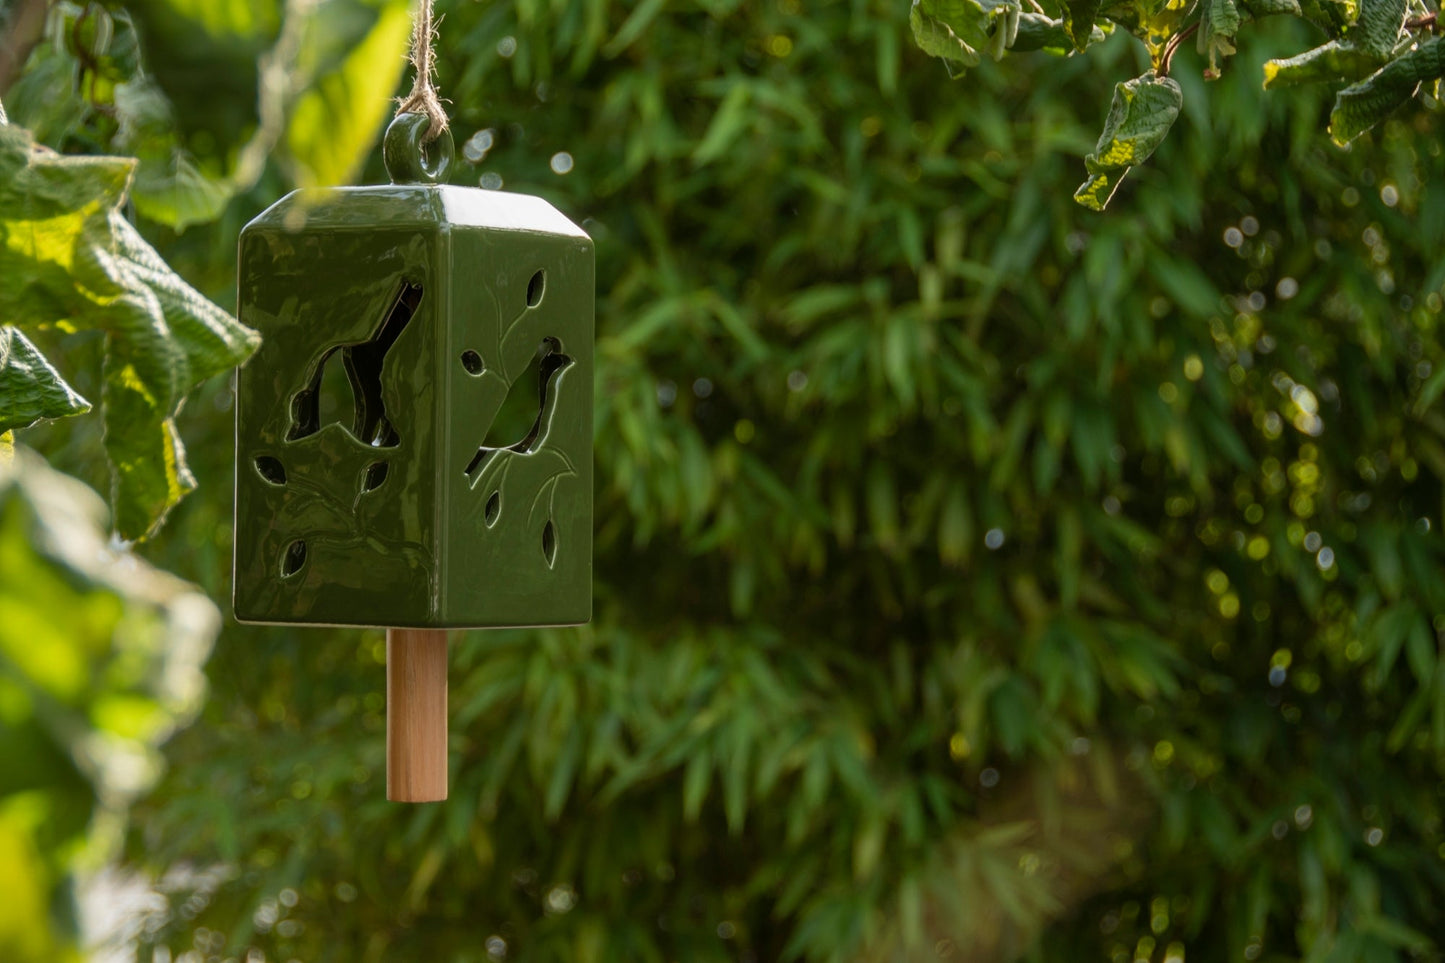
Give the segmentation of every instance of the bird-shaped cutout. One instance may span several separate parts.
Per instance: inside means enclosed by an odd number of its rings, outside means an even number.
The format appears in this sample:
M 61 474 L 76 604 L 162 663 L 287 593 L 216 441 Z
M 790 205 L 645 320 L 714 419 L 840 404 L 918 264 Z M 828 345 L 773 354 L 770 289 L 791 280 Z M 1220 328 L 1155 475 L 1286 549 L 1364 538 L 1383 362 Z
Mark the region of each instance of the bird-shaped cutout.
M 335 354 L 340 353 L 352 396 L 354 415 L 349 431 L 362 443 L 376 447 L 394 447 L 400 443 L 400 437 L 387 415 L 382 391 L 381 376 L 386 355 L 418 309 L 423 293 L 422 285 L 404 279 L 399 284 L 386 312 L 371 338 L 365 341 L 333 346 L 314 364 L 304 388 L 293 397 L 291 408 L 292 423 L 286 441 L 295 441 L 316 433 L 321 427 L 320 400 L 325 369 Z
M 514 399 L 519 392 L 527 392 L 525 375 L 514 382 L 484 440 L 465 468 L 465 474 L 474 485 L 489 458 L 497 451 L 511 451 L 526 454 L 538 450 L 546 442 L 546 434 L 556 402 L 556 383 L 561 374 L 575 361 L 563 352 L 560 340 L 548 337 L 541 340 L 537 357 L 538 385 L 535 413 L 530 420 L 530 427 L 519 441 L 504 444 L 505 435 L 496 437 L 507 424 L 517 425 L 517 420 L 504 417 L 508 409 L 517 407 Z

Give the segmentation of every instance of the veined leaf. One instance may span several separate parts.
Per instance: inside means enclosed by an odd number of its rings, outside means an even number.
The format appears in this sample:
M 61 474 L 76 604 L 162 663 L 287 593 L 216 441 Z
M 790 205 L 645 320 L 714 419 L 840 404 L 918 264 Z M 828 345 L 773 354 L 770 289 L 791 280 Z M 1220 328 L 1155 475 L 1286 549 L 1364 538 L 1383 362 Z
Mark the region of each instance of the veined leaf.
M 1339 91 L 1331 117 L 1330 134 L 1337 144 L 1344 145 L 1385 118 L 1391 112 L 1413 97 L 1420 83 L 1445 75 L 1445 39 L 1435 39 L 1396 59 L 1362 82 Z
M 1343 38 L 1331 41 L 1294 57 L 1266 62 L 1264 69 L 1264 87 L 1269 88 L 1317 82 L 1364 78 L 1378 69 L 1390 58 L 1402 30 L 1405 16 L 1405 0 L 1365 0 L 1357 19 L 1345 32 Z
M 1074 195 L 1076 201 L 1096 211 L 1103 210 L 1123 177 L 1131 167 L 1145 161 L 1162 141 L 1177 117 L 1182 104 L 1182 92 L 1178 84 L 1170 78 L 1159 78 L 1151 71 L 1142 76 L 1116 85 L 1110 112 L 1095 150 L 1084 159 L 1090 176 Z
M 1202 0 L 1197 46 L 1199 51 L 1207 56 L 1208 64 L 1205 74 L 1206 78 L 1218 77 L 1219 70 L 1218 61 L 1235 53 L 1234 39 L 1241 22 L 1240 12 L 1234 0 Z
M 14 429 L 27 427 L 42 419 L 54 419 L 82 413 L 91 409 L 91 404 L 72 389 L 26 337 L 13 327 L 0 327 L 0 436 Z
M 26 279 L 28 283 L 0 286 L 0 318 L 18 327 L 54 324 L 66 330 L 100 330 L 108 336 L 102 395 L 106 449 L 112 465 L 116 530 L 127 539 L 143 538 L 155 529 L 166 513 L 193 485 L 173 421 L 186 393 L 201 382 L 240 363 L 255 349 L 258 337 L 177 277 L 121 215 L 136 161 L 117 157 L 66 157 L 37 146 L 23 128 L 0 125 L 0 276 Z
M 1157 58 L 1163 43 L 1176 32 L 1183 21 L 1193 10 L 1193 4 L 1179 3 L 1174 0 L 1104 0 L 1098 11 L 1099 15 L 1121 26 L 1146 43 Z
M 915 0 L 910 13 L 910 23 L 916 43 L 926 52 L 945 60 L 955 75 L 978 64 L 985 50 L 997 61 L 1013 43 L 1019 30 L 1021 11 L 1019 0 Z
M 1365 77 L 1380 67 L 1380 60 L 1360 50 L 1347 41 L 1337 40 L 1316 47 L 1290 58 L 1271 60 L 1265 63 L 1263 85 L 1266 89 L 1310 83 Z
M 1299 0 L 1300 15 L 1318 26 L 1333 38 L 1339 39 L 1359 15 L 1359 0 Z M 1252 3 L 1246 3 L 1247 8 L 1256 16 Z
M 1407 0 L 1362 0 L 1357 18 L 1346 34 L 1346 38 L 1362 51 L 1381 60 L 1388 58 L 1392 53 L 1403 29 L 1406 14 Z
M 1017 35 L 1010 49 L 1019 52 L 1042 50 L 1059 53 L 1068 53 L 1074 49 L 1074 43 L 1063 22 L 1038 13 L 1024 12 L 1020 17 Z M 1108 36 L 1098 25 L 1094 25 L 1087 40 L 1088 44 L 1101 42 Z

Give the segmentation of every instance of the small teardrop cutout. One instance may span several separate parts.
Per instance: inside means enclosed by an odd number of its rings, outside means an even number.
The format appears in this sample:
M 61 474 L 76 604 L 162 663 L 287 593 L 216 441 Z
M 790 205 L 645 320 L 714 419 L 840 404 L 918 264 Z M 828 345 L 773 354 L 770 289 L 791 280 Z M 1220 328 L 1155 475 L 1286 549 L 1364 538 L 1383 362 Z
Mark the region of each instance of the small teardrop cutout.
M 557 547 L 554 523 L 550 519 L 544 528 L 542 536 L 542 547 L 549 569 L 554 565 Z
M 485 523 L 489 528 L 495 524 L 500 513 L 500 491 L 491 494 L 486 503 L 484 511 Z
M 282 561 L 281 574 L 283 578 L 293 576 L 304 566 L 307 555 L 306 541 L 298 539 L 290 543 L 286 549 Z
M 254 460 L 256 469 L 263 479 L 272 484 L 284 487 L 287 481 L 284 466 L 279 459 L 268 455 L 259 455 Z
M 388 462 L 380 461 L 372 464 L 368 467 L 363 477 L 362 492 L 369 492 L 378 488 L 385 482 L 389 469 Z

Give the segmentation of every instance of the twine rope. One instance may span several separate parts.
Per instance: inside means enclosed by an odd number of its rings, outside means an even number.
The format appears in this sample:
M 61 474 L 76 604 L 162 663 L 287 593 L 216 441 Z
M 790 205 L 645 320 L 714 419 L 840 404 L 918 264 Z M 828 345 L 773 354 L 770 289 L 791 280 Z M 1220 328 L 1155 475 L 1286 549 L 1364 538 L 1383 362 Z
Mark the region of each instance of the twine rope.
M 415 69 L 415 80 L 411 91 L 399 104 L 397 115 L 410 112 L 426 114 L 430 122 L 422 141 L 429 142 L 448 130 L 448 120 L 434 82 L 435 58 L 434 43 L 438 34 L 433 15 L 433 0 L 419 0 L 413 28 L 410 61 Z

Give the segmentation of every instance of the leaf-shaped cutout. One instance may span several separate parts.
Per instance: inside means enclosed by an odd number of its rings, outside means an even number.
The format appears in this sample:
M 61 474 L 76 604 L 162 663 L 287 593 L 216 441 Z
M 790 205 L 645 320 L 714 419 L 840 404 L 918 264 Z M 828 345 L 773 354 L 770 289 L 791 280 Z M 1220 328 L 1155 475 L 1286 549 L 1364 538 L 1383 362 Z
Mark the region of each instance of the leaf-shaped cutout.
M 385 461 L 378 461 L 369 465 L 363 476 L 362 492 L 369 492 L 378 489 L 386 480 L 389 469 L 389 463 Z
M 273 485 L 282 486 L 286 484 L 287 478 L 283 463 L 274 456 L 266 455 L 260 455 L 253 460 L 257 471 L 265 481 Z
M 1116 85 L 1113 101 L 1103 131 L 1094 152 L 1086 156 L 1085 163 L 1090 176 L 1074 195 L 1076 202 L 1097 211 L 1103 210 L 1124 176 L 1131 167 L 1143 162 L 1151 155 L 1168 132 L 1178 115 L 1182 104 L 1182 91 L 1172 78 L 1159 78 L 1151 71 L 1142 76 Z
M 541 302 L 545 292 L 545 273 L 542 269 L 534 273 L 529 281 L 526 298 L 528 307 L 537 307 Z
M 494 491 L 489 497 L 484 507 L 484 514 L 485 524 L 490 528 L 495 524 L 500 514 L 501 500 L 501 496 L 500 491 Z
M 542 538 L 542 547 L 545 559 L 549 568 L 554 565 L 557 551 L 557 541 L 555 527 L 550 518 L 543 529 Z
M 281 566 L 281 574 L 283 578 L 288 578 L 299 572 L 304 565 L 307 557 L 307 547 L 304 540 L 297 539 L 291 542 L 284 551 Z

